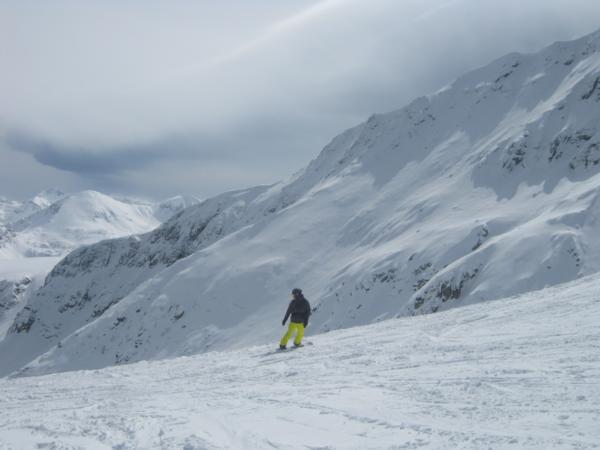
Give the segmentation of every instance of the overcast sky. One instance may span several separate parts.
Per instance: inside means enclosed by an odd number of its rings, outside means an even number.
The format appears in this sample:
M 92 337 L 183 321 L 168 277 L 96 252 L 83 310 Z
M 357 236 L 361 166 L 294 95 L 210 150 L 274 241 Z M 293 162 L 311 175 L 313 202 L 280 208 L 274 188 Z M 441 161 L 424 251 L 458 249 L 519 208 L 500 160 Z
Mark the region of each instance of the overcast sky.
M 181 192 L 206 197 L 223 191 L 282 180 L 308 163 L 333 136 L 373 114 L 398 108 L 416 97 L 436 90 L 464 72 L 512 51 L 533 52 L 557 40 L 572 39 L 600 28 L 600 0 L 276 0 L 132 1 L 102 0 L 41 2 L 24 0 L 0 1 L 0 196 L 24 198 L 51 186 L 68 191 L 87 189 L 150 198 L 164 198 Z

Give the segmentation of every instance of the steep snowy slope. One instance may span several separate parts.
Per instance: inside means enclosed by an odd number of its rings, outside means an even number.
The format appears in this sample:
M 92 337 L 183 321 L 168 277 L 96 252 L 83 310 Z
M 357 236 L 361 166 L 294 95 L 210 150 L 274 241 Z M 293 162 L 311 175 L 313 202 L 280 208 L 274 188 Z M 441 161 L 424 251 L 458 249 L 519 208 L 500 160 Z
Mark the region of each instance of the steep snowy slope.
M 225 194 L 184 211 L 152 232 L 143 235 L 105 241 L 74 251 L 52 270 L 43 288 L 30 303 L 29 307 L 19 315 L 7 337 L 10 342 L 0 344 L 4 351 L 0 374 L 13 370 L 31 359 L 31 355 L 44 351 L 84 324 L 94 321 L 146 279 L 197 250 L 217 241 L 230 230 L 246 203 L 267 189 L 260 187 L 243 191 Z M 43 317 L 43 325 L 35 320 Z
M 0 258 L 0 341 L 3 339 L 15 316 L 25 304 L 28 297 L 38 288 L 42 285 L 45 277 L 56 263 L 58 263 L 59 258 L 45 257 L 47 258 L 26 258 L 6 260 Z
M 599 278 L 595 277 L 510 299 L 465 307 L 437 314 L 392 320 L 311 337 L 314 345 L 284 353 L 274 353 L 273 344 L 227 352 L 214 352 L 162 362 L 146 362 L 96 371 L 81 371 L 46 376 L 0 380 L 0 448 L 241 449 L 382 449 L 386 448 L 439 449 L 600 449 L 600 323 Z M 273 327 L 271 338 L 275 342 L 279 330 Z
M 189 207 L 200 203 L 200 200 L 196 197 L 188 195 L 178 195 L 165 200 L 154 205 L 154 215 L 161 223 L 166 221 L 178 213 Z
M 392 113 L 372 116 L 367 122 L 337 136 L 308 167 L 286 182 L 220 196 L 184 211 L 152 233 L 136 238 L 108 241 L 76 251 L 56 266 L 39 292 L 16 319 L 0 350 L 6 374 L 40 357 L 35 367 L 47 371 L 91 367 L 249 345 L 273 339 L 272 325 L 279 323 L 291 287 L 302 286 L 315 307 L 311 328 L 312 333 L 368 323 L 396 315 L 426 313 L 525 292 L 577 278 L 600 270 L 600 229 L 598 203 L 600 179 L 600 32 L 576 41 L 556 44 L 534 55 L 511 54 L 460 78 L 448 87 Z

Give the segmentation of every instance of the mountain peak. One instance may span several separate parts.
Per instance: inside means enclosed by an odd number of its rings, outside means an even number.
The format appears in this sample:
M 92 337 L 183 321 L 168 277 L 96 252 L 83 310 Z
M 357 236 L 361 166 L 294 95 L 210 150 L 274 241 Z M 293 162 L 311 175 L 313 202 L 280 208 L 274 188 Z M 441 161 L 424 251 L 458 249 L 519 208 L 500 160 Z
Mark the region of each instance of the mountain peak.
M 66 194 L 58 189 L 51 188 L 42 191 L 33 197 L 31 200 L 32 203 L 42 208 L 44 208 L 55 202 L 65 198 Z
M 121 200 L 95 190 L 87 190 L 66 194 L 56 189 L 48 189 L 39 193 L 32 200 L 25 202 L 7 201 L 0 203 L 0 224 L 3 230 L 0 236 L 0 256 L 60 256 L 81 245 L 94 243 L 100 240 L 149 231 L 185 208 L 199 201 L 191 196 L 179 196 L 157 204 L 148 202 Z

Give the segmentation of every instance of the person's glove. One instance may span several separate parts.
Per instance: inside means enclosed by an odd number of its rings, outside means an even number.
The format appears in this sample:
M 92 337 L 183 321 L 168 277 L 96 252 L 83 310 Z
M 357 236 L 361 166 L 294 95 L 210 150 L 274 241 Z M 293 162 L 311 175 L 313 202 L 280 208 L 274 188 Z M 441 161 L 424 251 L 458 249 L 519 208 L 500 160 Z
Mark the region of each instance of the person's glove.
M 286 320 L 282 321 L 282 326 L 285 326 L 285 321 Z

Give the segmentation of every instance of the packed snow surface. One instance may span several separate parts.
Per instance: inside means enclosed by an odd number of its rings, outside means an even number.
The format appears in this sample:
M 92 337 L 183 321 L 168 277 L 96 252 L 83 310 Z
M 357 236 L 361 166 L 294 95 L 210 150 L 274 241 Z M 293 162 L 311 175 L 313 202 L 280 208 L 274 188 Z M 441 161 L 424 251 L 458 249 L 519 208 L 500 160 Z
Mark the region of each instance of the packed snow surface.
M 145 362 L 104 369 L 0 380 L 0 448 L 69 448 L 286 449 L 452 448 L 475 449 L 592 449 L 600 447 L 600 278 L 595 277 L 509 299 L 455 309 L 438 314 L 399 319 L 308 337 L 315 344 L 281 353 L 274 351 L 281 330 L 275 322 L 270 329 L 273 343 L 241 350 L 209 353 L 163 361 Z

